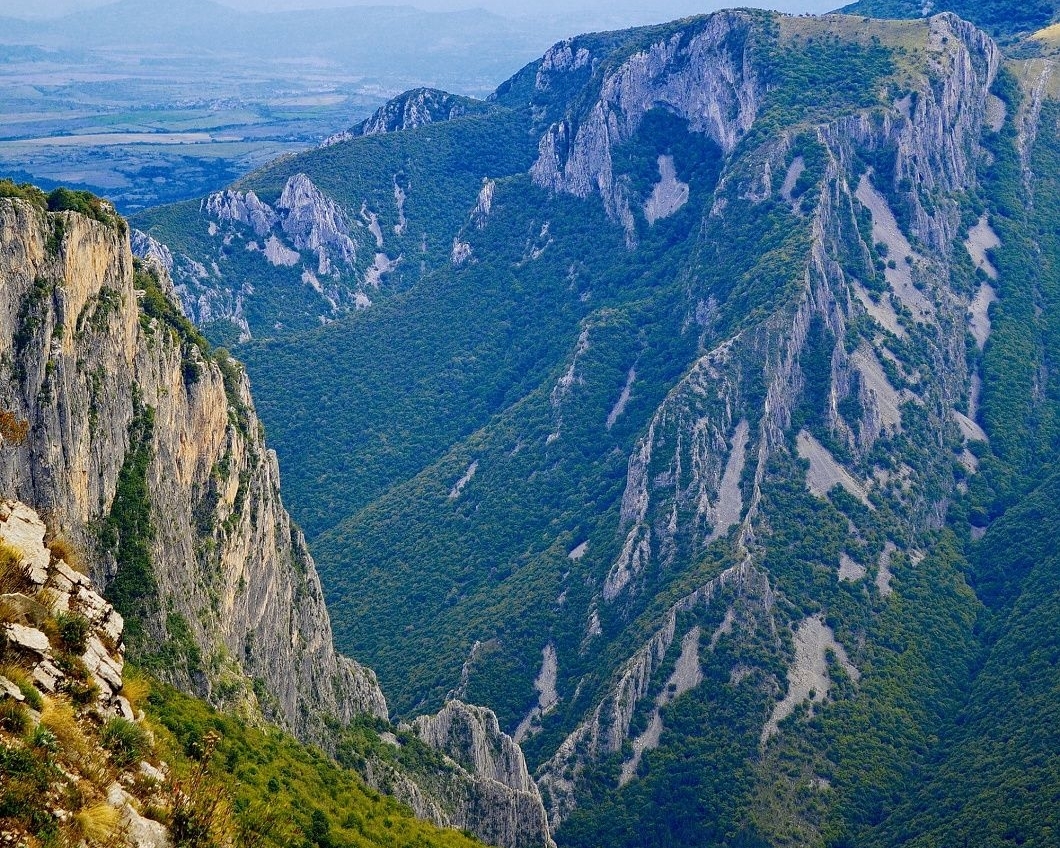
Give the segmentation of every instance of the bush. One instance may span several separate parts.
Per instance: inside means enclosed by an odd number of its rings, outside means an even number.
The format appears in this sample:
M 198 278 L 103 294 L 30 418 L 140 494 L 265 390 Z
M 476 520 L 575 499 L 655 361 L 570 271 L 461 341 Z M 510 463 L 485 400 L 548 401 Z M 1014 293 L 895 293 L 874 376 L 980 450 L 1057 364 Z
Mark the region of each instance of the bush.
M 24 587 L 27 577 L 21 553 L 15 548 L 0 541 L 0 594 L 15 593 Z
M 120 767 L 125 767 L 144 758 L 150 751 L 150 740 L 146 731 L 139 725 L 120 717 L 114 717 L 105 724 L 101 732 L 101 740 L 103 745 L 110 753 L 113 761 Z
M 60 639 L 65 649 L 79 656 L 85 652 L 87 645 L 87 640 L 91 627 L 90 622 L 82 616 L 75 614 L 66 614 L 60 613 L 56 618 L 56 623 Z
M 0 728 L 10 733 L 22 735 L 28 727 L 29 721 L 28 712 L 24 704 L 6 697 L 0 704 Z

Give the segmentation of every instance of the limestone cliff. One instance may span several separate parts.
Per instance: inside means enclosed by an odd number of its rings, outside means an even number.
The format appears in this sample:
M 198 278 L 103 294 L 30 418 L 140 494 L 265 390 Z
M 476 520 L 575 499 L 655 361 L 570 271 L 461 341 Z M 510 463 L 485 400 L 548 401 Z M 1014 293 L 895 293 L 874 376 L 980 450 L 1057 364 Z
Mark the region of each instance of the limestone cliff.
M 412 129 L 434 123 L 444 122 L 468 115 L 489 113 L 491 107 L 489 103 L 430 88 L 416 88 L 390 100 L 376 111 L 373 115 L 355 127 L 331 136 L 322 143 L 325 147 L 347 141 L 360 136 L 370 136 Z
M 386 717 L 386 704 L 372 673 L 336 653 L 316 571 L 302 537 L 281 505 L 276 457 L 265 445 L 242 368 L 230 360 L 212 358 L 149 273 L 136 270 L 124 224 L 107 225 L 75 213 L 46 213 L 24 200 L 0 199 L 0 359 L 4 372 L 0 406 L 28 427 L 24 441 L 0 445 L 0 490 L 37 507 L 52 528 L 87 549 L 99 549 L 104 566 L 91 576 L 137 615 L 133 651 L 175 682 L 222 704 L 257 703 L 267 714 L 305 738 L 322 739 L 327 716 L 343 722 L 362 712 Z M 151 541 L 138 553 L 135 535 Z
M 519 745 L 500 729 L 497 718 L 490 709 L 450 700 L 438 714 L 419 717 L 409 725 L 401 725 L 399 732 L 409 733 L 437 753 L 437 761 L 414 765 L 397 765 L 383 757 L 369 758 L 361 769 L 368 783 L 404 802 L 420 817 L 436 824 L 470 831 L 487 844 L 508 848 L 554 848 L 540 792 L 529 773 Z M 388 743 L 400 747 L 404 744 L 397 735 L 387 734 Z
M 832 632 L 813 617 L 788 622 L 776 615 L 770 577 L 757 566 L 769 536 L 769 517 L 762 509 L 762 486 L 772 458 L 794 452 L 808 463 L 806 486 L 822 498 L 837 484 L 873 511 L 876 497 L 899 497 L 895 538 L 938 525 L 944 504 L 917 495 L 907 477 L 951 487 L 954 452 L 925 450 L 902 479 L 872 468 L 872 446 L 901 432 L 903 405 L 925 411 L 927 443 L 963 445 L 986 435 L 967 425 L 960 410 L 972 381 L 964 354 L 971 297 L 955 288 L 952 248 L 962 221 L 957 201 L 926 202 L 927 197 L 949 198 L 974 186 L 989 90 L 999 66 L 999 50 L 983 33 L 952 15 L 939 15 L 928 23 L 928 48 L 939 80 L 880 116 L 858 115 L 819 125 L 813 132 L 826 151 L 819 198 L 813 210 L 802 283 L 796 295 L 759 323 L 745 323 L 738 333 L 714 339 L 707 319 L 702 354 L 657 410 L 629 459 L 619 528 L 625 540 L 593 602 L 594 608 L 634 605 L 646 575 L 670 569 L 680 552 L 701 552 L 731 529 L 737 564 L 672 607 L 654 636 L 612 676 L 603 697 L 537 773 L 555 828 L 576 805 L 580 775 L 587 766 L 633 745 L 619 784 L 634 779 L 642 752 L 660 744 L 660 709 L 696 675 L 658 678 L 663 657 L 681 635 L 689 639 L 690 669 L 723 637 L 750 640 L 763 630 L 794 646 L 787 692 L 763 732 L 763 745 L 797 703 L 827 697 L 829 676 L 807 685 L 830 650 L 855 681 L 859 674 Z M 561 121 L 544 135 L 534 181 L 553 190 L 585 196 L 598 192 L 609 214 L 624 227 L 632 220 L 622 189 L 611 180 L 610 148 L 629 134 L 646 107 L 662 101 L 679 110 L 726 150 L 753 120 L 759 87 L 742 56 L 714 53 L 742 23 L 741 13 L 718 15 L 693 38 L 655 44 L 602 77 L 598 99 L 575 130 Z M 785 137 L 758 156 L 731 161 L 716 192 L 712 218 L 719 219 L 737 198 L 759 202 L 785 195 L 779 176 L 799 167 Z M 831 338 L 827 427 L 845 448 L 843 461 L 803 430 L 792 439 L 792 417 L 806 382 L 812 325 Z M 851 234 L 864 258 L 884 244 L 898 261 L 877 266 L 888 291 L 871 298 L 863 286 L 867 263 L 850 261 Z M 700 604 L 717 606 L 720 624 L 709 640 L 674 630 L 679 615 Z M 857 164 L 866 151 L 895 151 L 894 183 L 876 184 L 876 175 Z M 912 336 L 928 367 L 918 370 L 893 351 Z M 848 326 L 868 320 L 872 343 L 847 349 Z M 632 732 L 631 717 L 658 692 L 648 730 Z M 747 367 L 764 369 L 765 391 L 757 400 L 748 393 Z M 880 564 L 881 595 L 890 593 L 888 564 L 895 547 L 889 542 Z M 884 359 L 910 377 L 899 392 L 880 364 Z M 595 611 L 586 627 L 586 642 L 600 635 Z M 900 206 L 909 236 L 902 234 L 892 204 Z M 858 219 L 871 222 L 871 235 L 859 229 Z M 734 681 L 751 672 L 734 668 Z M 694 102 L 673 94 L 695 92 Z M 964 429 L 955 442 L 955 419 Z M 774 698 L 786 690 L 777 679 Z

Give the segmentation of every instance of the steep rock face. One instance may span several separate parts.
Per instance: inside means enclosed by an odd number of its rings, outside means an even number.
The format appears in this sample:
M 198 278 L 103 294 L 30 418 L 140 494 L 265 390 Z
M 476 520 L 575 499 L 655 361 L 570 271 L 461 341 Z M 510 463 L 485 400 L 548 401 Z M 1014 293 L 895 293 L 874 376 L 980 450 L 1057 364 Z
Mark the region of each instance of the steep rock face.
M 489 844 L 513 848 L 553 845 L 540 795 L 529 773 L 521 750 L 511 737 L 501 731 L 495 713 L 485 708 L 451 700 L 438 714 L 418 717 L 412 724 L 413 732 L 423 741 L 456 764 L 458 778 L 450 789 L 438 792 L 449 824 L 470 830 Z
M 746 15 L 735 12 L 711 15 L 691 33 L 679 33 L 638 52 L 615 69 L 606 73 L 600 86 L 599 98 L 586 115 L 569 116 L 550 127 L 540 141 L 539 156 L 530 173 L 538 186 L 583 197 L 599 191 L 608 213 L 630 230 L 634 221 L 625 187 L 615 179 L 612 150 L 633 136 L 648 110 L 662 108 L 689 121 L 690 130 L 708 134 L 727 154 L 754 121 L 762 92 L 746 47 L 752 26 Z M 570 46 L 565 44 L 545 57 L 536 85 L 540 91 L 553 85 L 545 71 L 577 72 L 589 64 L 590 54 L 585 48 L 572 55 Z
M 813 218 L 802 290 L 774 314 L 705 352 L 661 404 L 630 458 L 620 518 L 625 541 L 594 602 L 598 606 L 634 604 L 646 575 L 667 571 L 678 556 L 701 552 L 718 536 L 719 516 L 739 516 L 735 547 L 746 559 L 674 606 L 660 631 L 614 674 L 601 701 L 536 774 L 555 829 L 576 807 L 580 774 L 588 765 L 619 752 L 634 736 L 630 725 L 638 707 L 664 684 L 655 673 L 677 638 L 677 616 L 701 603 L 708 606 L 725 585 L 728 610 L 710 646 L 720 637 L 750 640 L 754 633 L 796 631 L 796 623 L 774 615 L 770 577 L 753 564 L 768 545 L 768 515 L 761 514 L 762 485 L 773 456 L 789 453 L 788 432 L 806 381 L 809 337 L 816 325 L 838 340 L 827 352 L 831 370 L 827 414 L 830 429 L 846 443 L 850 458 L 843 463 L 817 443 L 821 455 L 872 510 L 868 492 L 884 492 L 886 476 L 867 481 L 859 469 L 875 443 L 901 427 L 899 403 L 928 409 L 929 441 L 944 442 L 952 435 L 952 412 L 959 406 L 970 382 L 964 351 L 968 299 L 951 288 L 951 251 L 961 221 L 957 202 L 924 204 L 924 196 L 953 196 L 975 184 L 976 152 L 989 90 L 1000 63 L 996 46 L 978 30 L 949 14 L 930 20 L 929 37 L 941 85 L 922 92 L 910 114 L 904 116 L 899 106 L 880 120 L 859 116 L 818 127 L 816 137 L 828 152 L 823 187 Z M 932 380 L 900 395 L 884 375 L 880 359 L 896 360 L 882 334 L 871 345 L 848 353 L 843 344 L 849 323 L 874 314 L 858 287 L 845 242 L 856 229 L 855 216 L 874 212 L 853 168 L 857 150 L 895 150 L 895 185 L 881 186 L 879 214 L 898 232 L 887 203 L 900 201 L 917 254 L 911 257 L 916 298 L 901 319 L 930 359 Z M 624 217 L 609 200 L 609 140 L 624 126 L 620 85 L 605 76 L 601 98 L 579 130 L 563 166 L 551 155 L 565 129 L 555 127 L 544 140 L 534 179 L 551 188 L 583 196 L 599 189 L 609 212 L 621 222 Z M 719 190 L 753 198 L 763 185 L 774 192 L 768 173 L 784 173 L 787 151 L 781 143 L 761 162 L 732 165 Z M 725 508 L 723 478 L 746 440 L 755 472 L 746 503 Z M 908 497 L 898 515 L 913 533 L 939 522 L 939 503 Z M 954 457 L 944 453 L 921 455 L 920 480 L 945 479 Z M 765 400 L 759 407 L 747 394 L 747 363 L 764 363 Z M 668 98 L 672 79 L 663 65 L 654 72 L 667 83 L 640 88 L 635 104 Z M 845 421 L 840 404 L 855 395 L 861 419 Z M 796 692 L 788 686 L 791 699 L 821 697 L 828 687 Z M 664 49 L 662 44 L 630 61 L 639 68 Z M 634 776 L 639 756 L 638 740 L 622 782 Z M 894 300 L 904 300 L 899 279 L 886 275 Z M 595 612 L 586 628 L 587 641 L 600 635 Z M 853 680 L 859 671 L 840 653 Z M 635 75 L 627 68 L 614 76 L 625 81 Z M 825 497 L 835 479 L 815 492 Z M 799 675 L 796 655 L 788 678 Z M 715 215 L 725 215 L 724 203 L 715 203 Z M 807 485 L 814 490 L 812 461 Z M 757 423 L 747 437 L 747 421 Z M 883 581 L 890 594 L 889 570 Z
M 281 504 L 275 455 L 265 447 L 243 372 L 234 363 L 213 361 L 169 322 L 140 312 L 128 239 L 124 232 L 73 213 L 45 214 L 21 200 L 0 200 L 0 340 L 6 379 L 0 405 L 28 424 L 27 439 L 0 449 L 0 488 L 45 512 L 52 526 L 88 548 L 102 538 L 105 572 L 92 577 L 123 596 L 143 620 L 134 647 L 145 656 L 176 644 L 178 656 L 164 671 L 179 684 L 222 702 L 257 700 L 265 712 L 306 738 L 322 739 L 324 716 L 345 721 L 362 712 L 386 716 L 385 702 L 372 673 L 336 654 L 318 579 L 303 540 Z M 121 533 L 133 519 L 150 526 L 149 566 L 131 572 Z M 112 512 L 117 496 L 122 513 Z
M 393 263 L 382 250 L 382 235 L 376 222 L 353 220 L 334 200 L 322 192 L 303 172 L 289 177 L 274 205 L 261 200 L 253 190 L 226 189 L 206 197 L 200 204 L 200 213 L 207 221 L 207 235 L 214 248 L 212 259 L 177 253 L 147 234 L 134 229 L 131 240 L 135 256 L 158 261 L 174 279 L 176 292 L 188 316 L 199 326 L 226 319 L 238 327 L 242 342 L 251 337 L 245 302 L 255 291 L 255 282 L 245 278 L 237 289 L 219 285 L 234 255 L 244 254 L 264 263 L 259 272 L 267 274 L 273 269 L 293 269 L 292 285 L 308 288 L 310 298 L 320 299 L 324 317 L 371 304 L 365 289 L 377 288 L 382 275 L 393 269 Z M 372 258 L 365 269 L 358 266 L 359 244 L 363 241 L 363 253 Z

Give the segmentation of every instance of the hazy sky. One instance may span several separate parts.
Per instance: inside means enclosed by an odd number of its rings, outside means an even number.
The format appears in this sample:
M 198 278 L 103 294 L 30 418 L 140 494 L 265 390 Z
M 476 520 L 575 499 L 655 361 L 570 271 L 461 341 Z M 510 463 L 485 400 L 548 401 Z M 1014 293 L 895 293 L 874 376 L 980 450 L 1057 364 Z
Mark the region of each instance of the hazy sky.
M 249 11 L 266 11 L 364 5 L 409 5 L 432 11 L 473 8 L 484 8 L 505 15 L 558 15 L 574 17 L 598 16 L 602 19 L 626 18 L 632 21 L 661 20 L 709 11 L 727 6 L 756 6 L 794 13 L 810 12 L 823 13 L 844 4 L 848 0 L 731 0 L 727 3 L 719 0 L 599 0 L 404 0 L 282 0 L 218 0 L 226 5 Z M 104 5 L 113 0 L 46 0 L 42 3 L 33 3 L 28 0 L 0 0 L 0 15 L 23 17 L 51 16 Z M 183 0 L 173 0 L 172 5 L 180 5 Z

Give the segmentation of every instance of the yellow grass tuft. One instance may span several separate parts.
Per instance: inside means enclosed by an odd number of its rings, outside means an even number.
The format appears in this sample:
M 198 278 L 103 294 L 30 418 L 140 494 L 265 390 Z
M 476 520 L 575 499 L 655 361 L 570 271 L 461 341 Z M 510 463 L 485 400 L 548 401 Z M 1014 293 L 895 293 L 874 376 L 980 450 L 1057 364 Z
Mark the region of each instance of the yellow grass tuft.
M 120 814 L 117 809 L 106 803 L 97 803 L 78 812 L 75 817 L 78 828 L 81 834 L 86 840 L 104 845 L 111 844 L 110 840 L 116 835 L 120 824 Z
M 120 694 L 127 699 L 135 712 L 139 710 L 150 694 L 151 688 L 149 680 L 137 670 L 126 666 L 123 676 L 123 684 Z
M 0 594 L 17 592 L 24 588 L 27 581 L 27 576 L 22 554 L 20 550 L 4 542 L 0 542 Z
M 88 741 L 80 727 L 73 709 L 68 703 L 46 697 L 41 718 L 41 725 L 54 734 L 61 745 L 76 756 L 85 757 L 89 749 Z
M 61 535 L 53 538 L 46 543 L 53 560 L 62 560 L 70 568 L 82 574 L 87 574 L 87 569 L 83 557 L 71 541 L 67 538 Z

